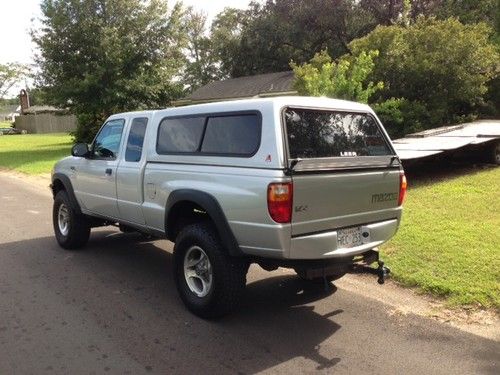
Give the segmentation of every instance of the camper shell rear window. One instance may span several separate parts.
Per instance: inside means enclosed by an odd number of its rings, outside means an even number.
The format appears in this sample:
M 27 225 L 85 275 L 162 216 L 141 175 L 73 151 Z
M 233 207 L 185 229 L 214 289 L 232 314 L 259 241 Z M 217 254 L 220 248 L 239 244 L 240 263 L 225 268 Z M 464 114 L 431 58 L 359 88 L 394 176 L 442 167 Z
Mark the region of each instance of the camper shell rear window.
M 360 112 L 310 108 L 287 107 L 282 110 L 283 125 L 285 136 L 285 146 L 288 151 L 288 168 L 296 172 L 311 172 L 323 170 L 361 168 L 375 168 L 398 167 L 399 161 L 391 144 L 375 117 L 368 112 Z
M 377 156 L 393 155 L 388 142 L 374 117 L 368 113 L 362 113 L 308 109 L 287 108 L 284 113 L 289 153 L 291 159 L 302 158 L 321 158 L 344 157 Z

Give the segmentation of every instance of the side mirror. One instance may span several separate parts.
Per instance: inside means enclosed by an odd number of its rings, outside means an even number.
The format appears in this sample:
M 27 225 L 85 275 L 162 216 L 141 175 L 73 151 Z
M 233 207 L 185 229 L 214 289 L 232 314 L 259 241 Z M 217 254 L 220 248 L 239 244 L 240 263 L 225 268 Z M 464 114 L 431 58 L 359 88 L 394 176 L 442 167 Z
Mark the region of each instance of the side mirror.
M 87 144 L 85 143 L 78 143 L 74 145 L 71 150 L 71 155 L 77 157 L 87 157 L 89 154 L 89 149 Z

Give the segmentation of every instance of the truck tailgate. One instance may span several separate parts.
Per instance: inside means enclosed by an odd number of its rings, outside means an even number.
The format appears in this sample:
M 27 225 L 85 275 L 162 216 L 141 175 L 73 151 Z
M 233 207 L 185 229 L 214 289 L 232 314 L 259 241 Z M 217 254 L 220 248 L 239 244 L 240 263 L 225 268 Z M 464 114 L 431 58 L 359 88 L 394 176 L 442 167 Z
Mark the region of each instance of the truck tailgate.
M 297 236 L 386 220 L 397 217 L 398 213 L 399 182 L 400 174 L 399 168 L 381 168 L 379 169 L 336 171 L 307 174 L 293 174 L 293 197 L 292 236 Z

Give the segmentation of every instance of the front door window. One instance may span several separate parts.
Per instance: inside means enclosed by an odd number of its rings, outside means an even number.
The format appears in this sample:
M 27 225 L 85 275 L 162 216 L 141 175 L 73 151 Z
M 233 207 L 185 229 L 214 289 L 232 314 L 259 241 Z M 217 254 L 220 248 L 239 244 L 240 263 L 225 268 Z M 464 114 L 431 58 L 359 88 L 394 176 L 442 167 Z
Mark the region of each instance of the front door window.
M 92 158 L 97 159 L 114 160 L 117 156 L 119 151 L 123 128 L 124 126 L 124 120 L 118 119 L 108 121 L 101 129 L 99 133 L 95 139 L 92 149 Z

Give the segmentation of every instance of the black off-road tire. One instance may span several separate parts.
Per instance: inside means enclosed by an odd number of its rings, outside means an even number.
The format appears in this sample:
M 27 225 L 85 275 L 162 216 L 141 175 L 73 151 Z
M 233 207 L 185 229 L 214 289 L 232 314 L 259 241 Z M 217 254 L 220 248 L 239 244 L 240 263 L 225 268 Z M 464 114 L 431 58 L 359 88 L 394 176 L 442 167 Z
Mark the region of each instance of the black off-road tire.
M 227 254 L 216 231 L 210 223 L 203 222 L 185 226 L 179 233 L 176 239 L 174 249 L 174 275 L 176 284 L 180 297 L 188 309 L 197 316 L 206 319 L 219 318 L 236 310 L 239 305 L 246 286 L 246 279 L 249 263 L 243 259 L 232 257 Z M 206 254 L 210 262 L 212 271 L 212 282 L 208 294 L 201 298 L 189 289 L 184 273 L 184 259 L 187 251 L 194 246 L 201 248 Z
M 56 240 L 61 247 L 65 249 L 77 249 L 83 247 L 88 241 L 91 228 L 87 218 L 83 214 L 78 214 L 69 199 L 66 191 L 62 190 L 55 195 L 53 209 L 53 224 Z M 68 223 L 69 227 L 66 233 L 62 233 L 59 227 L 58 215 L 61 205 L 64 205 L 67 209 L 69 221 Z

